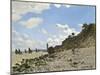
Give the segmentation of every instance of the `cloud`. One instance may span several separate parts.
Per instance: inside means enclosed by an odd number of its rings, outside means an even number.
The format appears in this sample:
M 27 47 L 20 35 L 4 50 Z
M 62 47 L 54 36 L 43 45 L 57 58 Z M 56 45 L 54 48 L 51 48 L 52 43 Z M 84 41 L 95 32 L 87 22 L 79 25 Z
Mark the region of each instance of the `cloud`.
M 12 30 L 12 47 L 13 51 L 15 48 L 19 49 L 20 48 L 22 50 L 29 48 L 33 49 L 38 48 L 40 48 L 37 46 L 40 46 L 42 48 L 44 45 L 45 44 L 41 41 L 39 41 L 28 36 L 30 35 L 26 34 L 22 34 L 16 31 L 17 30 Z
M 15 22 L 21 19 L 21 16 L 16 14 L 12 14 L 12 21 Z
M 57 8 L 59 8 L 63 6 L 67 8 L 70 8 L 72 6 L 67 4 L 66 5 L 60 4 L 55 4 L 53 5 Z
M 52 33 L 48 31 L 44 28 L 42 28 L 38 31 L 42 34 L 44 34 L 44 36 L 49 37 L 55 37 L 57 36 L 50 34 Z
M 49 37 L 47 40 L 47 41 L 49 45 L 50 46 L 56 47 L 55 46 L 57 45 L 61 45 L 62 43 L 60 39 L 58 38 Z
M 78 24 L 78 26 L 80 30 L 80 32 L 83 28 L 82 29 L 83 24 Z
M 42 23 L 43 21 L 43 19 L 41 18 L 35 17 L 37 18 L 33 17 L 34 18 L 31 18 L 26 21 L 22 21 L 19 23 L 27 28 L 32 28 L 36 27 Z
M 68 25 L 56 24 L 56 27 L 63 29 L 67 29 L 68 27 Z
M 22 16 L 23 15 L 24 15 L 30 12 L 33 13 L 40 14 L 44 11 L 50 9 L 50 4 L 42 3 L 38 3 L 28 2 L 24 2 L 12 1 L 12 12 L 13 16 L 12 14 L 12 19 L 14 22 L 19 20 Z
M 50 4 L 48 3 L 49 4 L 45 3 L 35 3 L 34 9 L 34 13 L 40 14 L 44 11 L 50 9 Z
M 78 24 L 79 27 L 82 27 L 84 25 L 82 24 Z
M 14 13 L 21 14 L 25 14 L 29 12 L 34 12 L 32 13 L 40 14 L 45 10 L 51 9 L 50 8 L 50 4 L 42 3 L 38 3 L 28 2 L 24 2 L 12 1 L 12 8 L 13 6 L 12 12 Z
M 61 45 L 62 44 L 59 38 L 48 38 L 47 41 L 49 45 L 49 46 L 53 46 L 53 47 L 57 45 Z
M 61 4 L 54 4 L 54 5 L 56 8 L 60 8 L 61 6 Z
M 48 38 L 47 41 L 49 44 L 49 46 L 53 46 L 53 47 L 57 45 L 61 45 L 62 44 L 62 40 L 63 41 L 70 35 L 72 35 L 70 34 L 74 32 L 76 36 L 79 32 L 77 31 L 73 28 L 69 27 L 70 26 L 66 24 L 62 25 L 64 24 L 56 24 L 56 27 L 58 27 L 54 29 L 57 29 L 58 34 L 53 35 Z
M 46 29 L 42 28 L 41 29 L 40 31 L 44 34 L 48 35 L 48 33 Z
M 70 5 L 65 5 L 65 7 L 70 8 L 72 6 Z
M 59 30 L 59 31 L 64 33 L 68 35 L 69 35 L 73 32 L 76 33 L 77 36 L 77 30 L 76 32 L 75 28 L 68 27 L 70 26 L 67 24 L 62 25 L 64 24 L 56 24 L 56 26 Z

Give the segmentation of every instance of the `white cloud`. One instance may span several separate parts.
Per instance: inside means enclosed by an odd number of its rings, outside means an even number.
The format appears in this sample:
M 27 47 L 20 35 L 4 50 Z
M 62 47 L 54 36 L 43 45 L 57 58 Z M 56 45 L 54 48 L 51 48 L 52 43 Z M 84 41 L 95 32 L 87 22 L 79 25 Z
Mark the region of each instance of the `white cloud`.
M 61 4 L 54 4 L 55 7 L 60 8 L 61 6 Z
M 67 29 L 68 27 L 68 25 L 56 24 L 56 27 L 63 29 Z
M 28 2 L 24 2 L 12 1 L 12 8 L 13 8 L 12 12 L 14 13 L 21 14 L 25 14 L 29 12 L 33 12 L 37 14 L 41 14 L 44 10 L 50 9 L 50 4 L 42 3 L 38 3 Z
M 28 34 L 22 34 L 14 30 L 12 32 L 12 49 L 14 50 L 16 47 L 17 49 L 20 48 L 22 50 L 29 48 L 33 49 L 38 48 L 40 48 L 37 46 L 43 47 L 44 45 L 45 44 L 41 41 L 39 41 L 35 39 L 32 39 L 31 36 L 30 38 Z
M 56 27 L 59 28 L 60 31 L 68 35 L 69 35 L 73 32 L 77 34 L 77 30 L 76 32 L 75 28 L 68 27 L 70 26 L 66 24 L 62 25 L 63 24 L 56 24 Z
M 23 37 L 25 38 L 29 38 L 29 36 L 27 34 L 23 33 Z
M 80 31 L 83 29 L 83 27 L 82 29 L 83 24 L 78 24 Z
M 70 26 L 66 24 L 64 25 L 60 24 L 56 24 L 57 29 L 58 33 L 58 34 L 53 35 L 48 38 L 47 41 L 49 44 L 49 46 L 53 46 L 53 47 L 57 45 L 61 45 L 62 44 L 62 40 L 63 41 L 70 35 L 72 35 L 70 34 L 74 32 L 76 36 L 79 32 L 77 31 L 73 28 L 69 27 Z M 56 28 L 55 27 L 55 29 L 56 29 Z
M 12 21 L 15 22 L 21 19 L 21 16 L 16 14 L 12 14 Z
M 59 8 L 63 6 L 67 8 L 70 8 L 72 6 L 67 4 L 66 5 L 64 4 L 65 5 L 61 4 L 55 4 L 53 5 L 57 8 Z
M 82 24 L 78 24 L 78 26 L 82 27 L 84 25 Z
M 48 38 L 47 41 L 49 45 L 49 46 L 53 46 L 53 47 L 57 45 L 61 45 L 62 44 L 59 38 Z
M 40 14 L 45 10 L 51 9 L 50 8 L 50 4 L 48 3 L 49 4 L 45 3 L 35 3 L 34 9 L 34 13 Z
M 47 29 L 46 31 L 43 27 L 40 31 L 41 32 L 44 34 L 48 35 Z
M 50 8 L 50 4 L 42 3 L 38 3 L 28 2 L 24 2 L 12 1 L 12 12 L 13 16 L 12 14 L 12 19 L 14 22 L 20 19 L 22 16 L 23 15 L 30 12 L 38 14 L 40 14 L 45 10 L 51 9 Z
M 22 21 L 20 22 L 21 24 L 22 25 L 26 27 L 27 28 L 31 28 L 35 27 L 39 25 L 44 21 L 42 20 L 44 19 L 40 18 L 35 17 L 37 18 L 34 17 L 32 18 L 31 18 L 26 21 Z
M 70 5 L 65 5 L 65 7 L 70 8 L 72 6 Z

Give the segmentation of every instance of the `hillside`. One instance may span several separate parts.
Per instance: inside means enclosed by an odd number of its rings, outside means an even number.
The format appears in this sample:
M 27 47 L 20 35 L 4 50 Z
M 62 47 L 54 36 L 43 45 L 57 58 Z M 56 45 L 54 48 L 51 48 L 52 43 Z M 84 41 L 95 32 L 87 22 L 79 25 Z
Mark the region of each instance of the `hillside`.
M 61 51 L 75 48 L 85 48 L 95 46 L 96 32 L 96 28 L 95 24 L 92 23 L 88 25 L 86 24 L 84 24 L 82 28 L 82 31 L 76 36 L 71 37 L 71 35 L 69 35 L 69 37 L 65 39 L 62 43 L 62 45 L 56 46 L 54 48 L 52 47 L 49 48 L 48 51 L 50 54 L 52 53 Z

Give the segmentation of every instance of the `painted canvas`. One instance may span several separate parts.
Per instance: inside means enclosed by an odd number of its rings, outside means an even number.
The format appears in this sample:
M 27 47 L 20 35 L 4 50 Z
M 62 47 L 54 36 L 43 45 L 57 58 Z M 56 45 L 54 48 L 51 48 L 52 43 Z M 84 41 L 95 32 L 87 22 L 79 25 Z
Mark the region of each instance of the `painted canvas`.
M 42 2 L 28 1 L 12 1 L 11 8 L 11 23 L 12 21 L 11 30 L 11 73 L 14 74 L 29 74 L 33 73 L 50 72 L 70 71 L 87 70 L 91 70 L 96 69 L 96 6 L 90 5 L 79 5 L 75 4 L 57 3 Z

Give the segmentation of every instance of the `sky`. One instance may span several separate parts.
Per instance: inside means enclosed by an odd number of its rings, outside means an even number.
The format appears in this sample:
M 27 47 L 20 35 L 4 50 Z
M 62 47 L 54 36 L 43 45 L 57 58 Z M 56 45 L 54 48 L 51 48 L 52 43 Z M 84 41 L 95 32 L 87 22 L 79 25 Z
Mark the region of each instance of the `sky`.
M 82 24 L 87 23 L 87 24 L 91 23 L 95 23 L 95 7 L 93 6 L 76 5 L 64 4 L 45 3 L 28 2 L 12 1 L 12 50 L 21 48 L 19 49 L 23 50 L 29 48 L 33 49 L 34 50 L 35 48 L 42 49 L 46 49 L 46 44 L 48 43 L 50 48 L 50 46 L 52 46 L 61 45 L 63 40 L 65 40 L 68 36 L 69 35 L 73 32 L 77 35 L 81 30 Z

